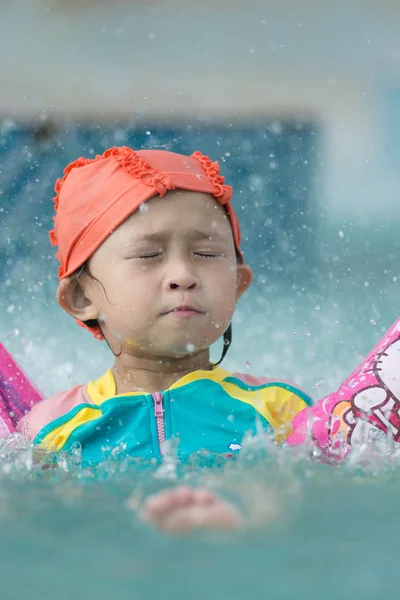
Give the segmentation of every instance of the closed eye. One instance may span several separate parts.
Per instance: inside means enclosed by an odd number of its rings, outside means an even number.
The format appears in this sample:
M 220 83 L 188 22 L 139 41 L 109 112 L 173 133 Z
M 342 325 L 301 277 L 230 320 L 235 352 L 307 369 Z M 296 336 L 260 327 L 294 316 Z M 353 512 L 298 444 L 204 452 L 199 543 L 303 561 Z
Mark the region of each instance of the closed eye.
M 161 252 L 154 252 L 156 253 L 151 253 L 147 254 L 132 256 L 128 258 L 130 259 L 149 260 L 154 260 L 158 258 L 162 257 L 163 253 Z M 212 258 L 216 258 L 224 256 L 222 253 L 200 252 L 195 252 L 194 254 L 199 257 L 208 259 Z
M 163 254 L 159 253 L 154 253 L 152 254 L 136 256 L 133 258 L 140 259 L 145 259 L 143 260 L 150 259 L 155 259 L 161 256 Z

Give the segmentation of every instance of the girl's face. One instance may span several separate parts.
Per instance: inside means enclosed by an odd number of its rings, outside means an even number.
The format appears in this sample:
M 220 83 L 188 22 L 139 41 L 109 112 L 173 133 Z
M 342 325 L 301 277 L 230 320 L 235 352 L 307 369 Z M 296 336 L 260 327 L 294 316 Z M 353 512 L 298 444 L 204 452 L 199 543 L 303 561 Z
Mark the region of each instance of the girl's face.
M 81 281 L 90 315 L 86 318 L 97 318 L 104 334 L 113 348 L 138 356 L 179 357 L 208 347 L 218 339 L 229 325 L 238 298 L 251 282 L 251 271 L 248 266 L 237 264 L 231 227 L 225 211 L 211 195 L 177 190 L 162 198 L 154 198 L 144 204 L 110 235 L 88 261 L 88 267 L 91 277 L 83 273 Z

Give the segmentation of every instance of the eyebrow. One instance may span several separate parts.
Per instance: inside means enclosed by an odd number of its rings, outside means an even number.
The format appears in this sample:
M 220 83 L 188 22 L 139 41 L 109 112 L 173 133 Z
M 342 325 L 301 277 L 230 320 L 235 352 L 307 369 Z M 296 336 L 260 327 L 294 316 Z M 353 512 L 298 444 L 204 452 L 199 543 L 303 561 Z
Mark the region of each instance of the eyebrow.
M 161 231 L 147 234 L 143 235 L 134 236 L 128 239 L 126 246 L 134 243 L 138 243 L 146 241 L 159 242 L 165 241 L 173 232 L 173 230 L 170 229 Z M 227 240 L 214 231 L 211 233 L 207 233 L 203 231 L 199 230 L 187 230 L 188 238 L 192 241 L 210 241 L 219 243 L 224 244 L 228 244 Z

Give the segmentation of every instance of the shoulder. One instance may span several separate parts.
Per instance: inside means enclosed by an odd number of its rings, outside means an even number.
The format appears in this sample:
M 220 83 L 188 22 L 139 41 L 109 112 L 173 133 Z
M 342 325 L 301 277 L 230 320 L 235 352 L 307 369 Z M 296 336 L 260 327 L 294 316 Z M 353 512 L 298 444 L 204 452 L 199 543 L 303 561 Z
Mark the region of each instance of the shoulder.
M 229 376 L 236 379 L 238 383 L 247 387 L 247 389 L 255 390 L 258 388 L 276 388 L 284 390 L 290 395 L 292 395 L 303 401 L 306 405 L 311 406 L 313 403 L 313 399 L 307 392 L 297 385 L 289 381 L 280 378 L 260 377 L 245 373 L 233 373 Z
M 87 393 L 85 385 L 79 385 L 67 391 L 60 392 L 36 404 L 25 416 L 18 424 L 17 430 L 27 435 L 34 441 L 37 434 L 43 427 L 67 413 L 72 409 L 82 403 L 92 403 Z

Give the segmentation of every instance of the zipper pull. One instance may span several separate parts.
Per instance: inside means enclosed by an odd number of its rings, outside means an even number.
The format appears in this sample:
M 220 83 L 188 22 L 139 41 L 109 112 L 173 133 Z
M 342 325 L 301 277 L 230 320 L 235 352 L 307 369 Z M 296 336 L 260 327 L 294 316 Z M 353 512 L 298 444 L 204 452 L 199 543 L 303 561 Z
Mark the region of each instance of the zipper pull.
M 153 395 L 155 412 L 155 416 L 158 417 L 162 417 L 163 415 L 163 410 L 162 403 L 163 397 L 162 393 L 156 391 Z

